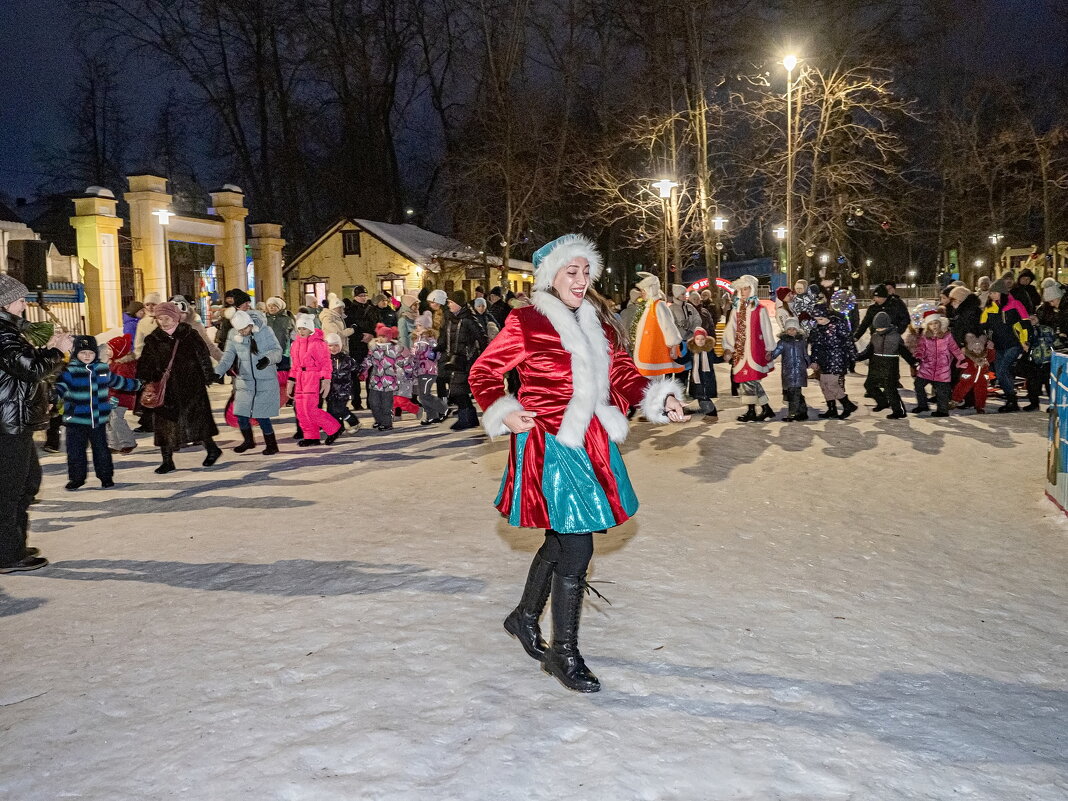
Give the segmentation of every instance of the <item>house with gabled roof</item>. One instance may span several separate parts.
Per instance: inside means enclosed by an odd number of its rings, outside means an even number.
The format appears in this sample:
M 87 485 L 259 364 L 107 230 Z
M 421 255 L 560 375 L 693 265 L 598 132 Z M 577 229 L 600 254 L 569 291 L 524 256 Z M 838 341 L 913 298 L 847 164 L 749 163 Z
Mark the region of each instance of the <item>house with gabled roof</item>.
M 302 305 L 305 295 L 312 294 L 321 302 L 330 292 L 342 297 L 352 297 L 354 286 L 364 286 L 371 295 L 387 291 L 397 298 L 406 292 L 416 293 L 421 289 L 465 290 L 472 297 L 476 287 L 489 288 L 499 284 L 500 258 L 487 255 L 455 239 L 409 224 L 395 224 L 352 218 L 342 218 L 285 265 L 286 301 L 292 310 Z M 530 262 L 509 259 L 509 289 L 530 292 L 533 279 L 533 266 Z

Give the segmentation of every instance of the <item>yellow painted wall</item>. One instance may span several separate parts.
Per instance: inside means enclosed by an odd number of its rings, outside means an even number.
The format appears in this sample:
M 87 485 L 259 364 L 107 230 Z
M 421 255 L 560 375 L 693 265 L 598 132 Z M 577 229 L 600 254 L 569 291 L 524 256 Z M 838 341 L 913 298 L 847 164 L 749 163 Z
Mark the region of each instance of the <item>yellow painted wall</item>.
M 394 273 L 404 278 L 405 291 L 416 292 L 422 287 L 421 275 L 417 273 L 417 266 L 400 254 L 363 230 L 360 234 L 361 255 L 357 256 L 342 256 L 342 230 L 325 239 L 313 252 L 306 254 L 299 264 L 287 274 L 286 300 L 290 309 L 297 309 L 303 302 L 303 287 L 305 280 L 312 276 L 327 279 L 327 293 L 334 292 L 340 297 L 351 296 L 351 290 L 345 288 L 360 284 L 364 285 L 372 296 L 381 289 L 380 275 Z

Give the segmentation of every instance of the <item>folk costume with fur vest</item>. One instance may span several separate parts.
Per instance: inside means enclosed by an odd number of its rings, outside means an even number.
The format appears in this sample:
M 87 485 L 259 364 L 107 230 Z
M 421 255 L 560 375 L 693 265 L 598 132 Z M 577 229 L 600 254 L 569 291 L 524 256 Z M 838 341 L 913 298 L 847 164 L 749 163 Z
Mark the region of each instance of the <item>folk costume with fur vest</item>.
M 764 379 L 771 370 L 770 352 L 776 347 L 775 337 L 769 315 L 757 296 L 757 281 L 756 277 L 745 275 L 734 282 L 736 290 L 732 312 L 723 332 L 724 359 L 730 362 L 734 381 L 739 384 Z M 737 288 L 744 284 L 750 286 L 752 291 L 750 297 L 743 302 L 737 293 Z
M 534 430 L 511 436 L 511 450 L 496 506 L 512 525 L 549 529 L 562 533 L 599 531 L 622 523 L 636 512 L 638 504 L 617 446 L 628 436 L 628 408 L 639 405 L 648 420 L 667 423 L 664 404 L 669 394 L 682 399 L 682 386 L 669 377 L 650 381 L 640 374 L 614 331 L 602 324 L 591 301 L 587 299 L 574 311 L 550 291 L 556 272 L 580 255 L 589 261 L 591 282 L 600 275 L 603 264 L 591 240 L 568 234 L 535 253 L 535 282 L 532 306 L 515 309 L 470 370 L 470 386 L 484 412 L 482 424 L 491 438 L 510 433 L 503 420 L 514 411 L 534 412 Z M 515 368 L 521 377 L 518 395 L 505 394 L 504 376 Z
M 645 295 L 644 309 L 637 323 L 634 339 L 633 360 L 640 375 L 649 377 L 673 374 L 685 370 L 684 366 L 674 360 L 683 337 L 677 326 L 673 313 L 660 293 L 659 281 L 655 275 L 641 272 L 638 287 Z

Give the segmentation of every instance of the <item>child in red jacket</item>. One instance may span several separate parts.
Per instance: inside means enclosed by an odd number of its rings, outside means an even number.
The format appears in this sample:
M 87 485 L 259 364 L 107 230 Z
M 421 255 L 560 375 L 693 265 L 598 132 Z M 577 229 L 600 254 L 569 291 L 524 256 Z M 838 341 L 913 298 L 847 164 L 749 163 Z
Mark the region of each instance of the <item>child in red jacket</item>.
M 110 392 L 113 408 L 107 424 L 107 439 L 109 451 L 125 454 L 132 452 L 136 446 L 136 440 L 125 418 L 126 412 L 135 410 L 137 393 L 112 389 Z M 132 379 L 136 378 L 137 360 L 133 353 L 133 345 L 130 335 L 125 334 L 111 339 L 104 345 L 102 359 L 108 363 L 112 374 Z
M 963 350 L 965 358 L 960 376 L 954 388 L 951 405 L 951 409 L 961 406 L 970 391 L 973 395 L 976 414 L 985 414 L 985 407 L 989 389 L 987 373 L 995 357 L 995 351 L 986 334 L 977 335 L 968 332 L 965 336 L 965 346 Z

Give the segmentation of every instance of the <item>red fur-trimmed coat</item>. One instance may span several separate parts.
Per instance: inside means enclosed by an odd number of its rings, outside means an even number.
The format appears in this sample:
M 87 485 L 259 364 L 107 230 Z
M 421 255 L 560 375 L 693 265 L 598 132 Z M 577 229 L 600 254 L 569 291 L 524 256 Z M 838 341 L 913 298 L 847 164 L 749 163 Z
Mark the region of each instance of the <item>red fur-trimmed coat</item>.
M 503 420 L 511 411 L 534 411 L 534 428 L 528 435 L 523 451 L 519 525 L 528 527 L 551 528 L 541 481 L 545 459 L 546 435 L 553 435 L 561 446 L 585 450 L 598 482 L 604 489 L 617 524 L 627 519 L 610 465 L 610 442 L 622 442 L 628 434 L 627 410 L 640 404 L 649 421 L 667 422 L 664 405 L 669 394 L 681 398 L 682 387 L 671 378 L 650 380 L 638 373 L 630 356 L 617 340 L 614 332 L 603 326 L 589 300 L 574 312 L 549 292 L 534 292 L 532 306 L 515 309 L 507 318 L 504 326 L 471 368 L 469 381 L 475 399 L 484 410 L 483 426 L 491 438 L 510 433 Z M 510 515 L 516 476 L 516 439 L 513 434 L 509 464 L 498 509 L 506 516 Z M 517 396 L 506 394 L 504 377 L 512 368 L 518 370 L 521 386 Z

